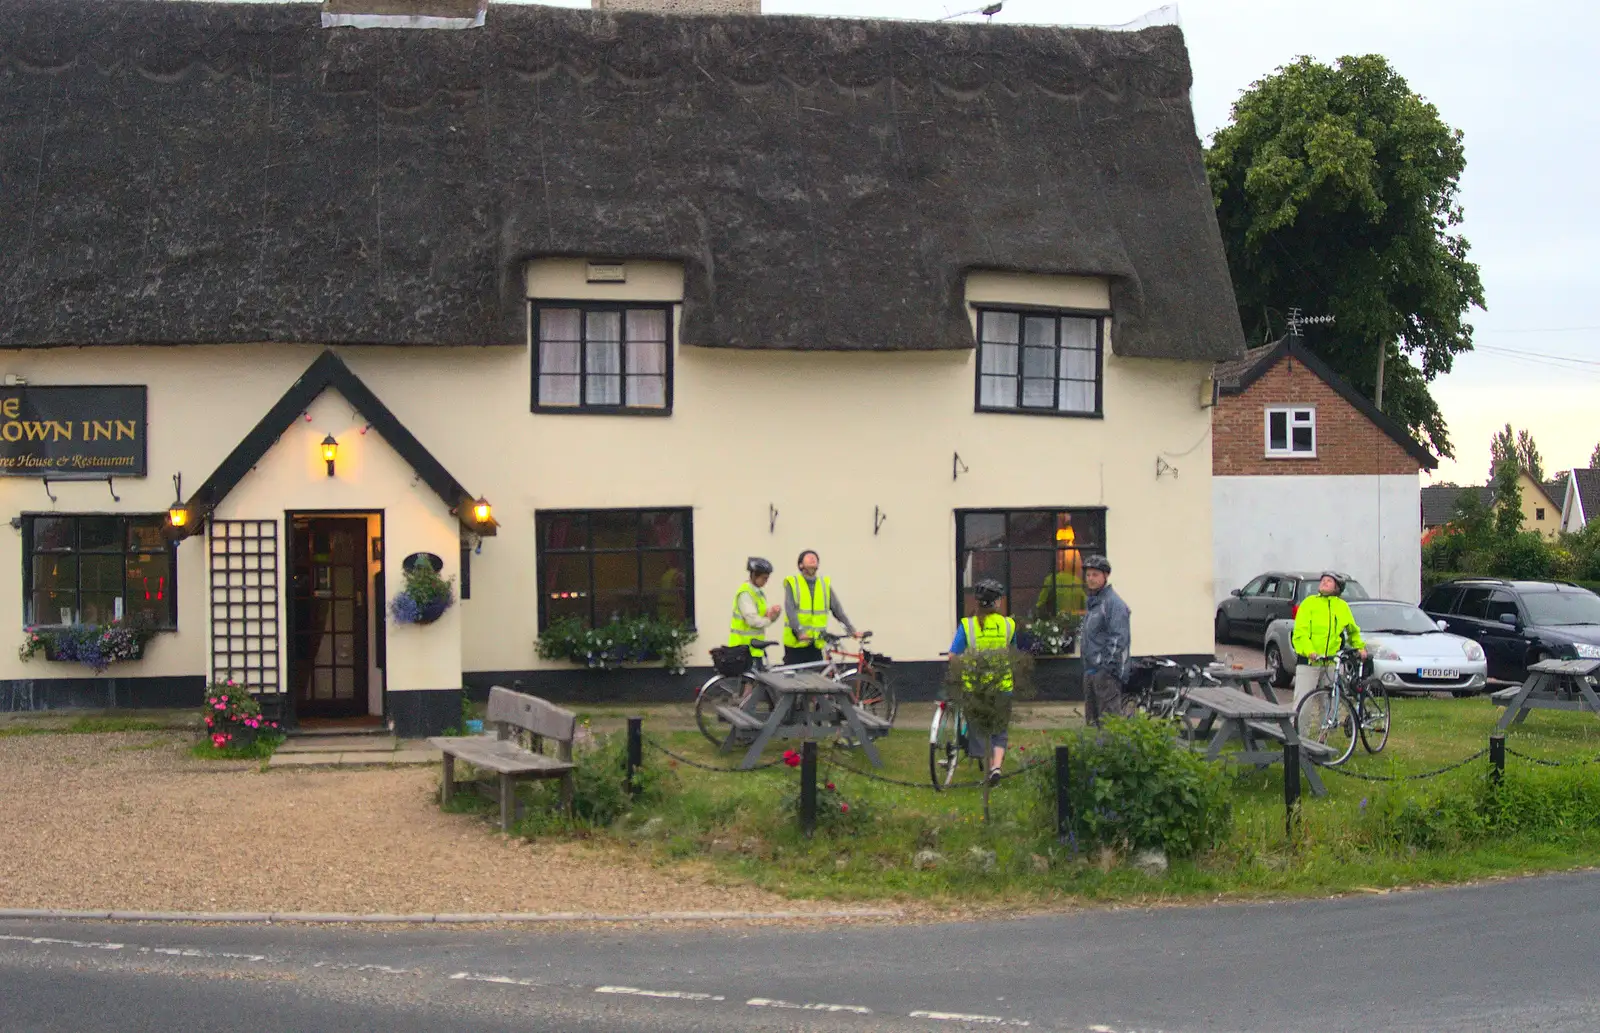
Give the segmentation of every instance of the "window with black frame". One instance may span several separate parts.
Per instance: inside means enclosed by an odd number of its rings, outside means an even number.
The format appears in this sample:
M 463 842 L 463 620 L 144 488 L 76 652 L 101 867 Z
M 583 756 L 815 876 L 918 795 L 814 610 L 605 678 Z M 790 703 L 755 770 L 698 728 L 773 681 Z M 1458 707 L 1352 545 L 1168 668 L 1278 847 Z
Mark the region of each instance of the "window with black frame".
M 693 624 L 693 566 L 691 510 L 684 508 L 667 509 L 617 509 L 578 511 L 544 511 L 536 513 L 540 630 L 561 617 L 577 617 L 590 627 L 607 624 L 612 618 L 641 616 Z
M 25 618 L 33 626 L 104 625 L 123 619 L 140 619 L 158 628 L 175 629 L 177 621 L 175 585 L 176 549 L 164 533 L 166 516 L 39 515 L 23 518 Z
M 1019 310 L 982 309 L 978 313 L 978 357 L 977 410 L 988 411 L 1087 416 L 1100 416 L 1102 409 L 1101 369 L 1104 316 Z
M 670 412 L 672 400 L 671 306 L 561 303 L 553 302 L 533 305 L 533 411 L 628 413 L 662 415 Z
M 1105 551 L 1105 510 L 1096 508 L 1077 509 L 957 510 L 957 550 L 958 618 L 974 612 L 973 585 L 990 578 L 1006 588 L 1005 612 L 1021 621 L 1066 612 L 1084 612 L 1086 600 L 1082 577 L 1083 557 Z

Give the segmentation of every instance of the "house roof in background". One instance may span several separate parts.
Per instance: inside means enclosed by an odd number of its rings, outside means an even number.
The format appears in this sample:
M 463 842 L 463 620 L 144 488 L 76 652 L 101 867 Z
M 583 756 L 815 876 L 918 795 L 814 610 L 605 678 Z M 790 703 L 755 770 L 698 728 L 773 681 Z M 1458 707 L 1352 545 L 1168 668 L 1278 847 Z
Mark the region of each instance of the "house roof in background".
M 1213 376 L 1220 394 L 1229 396 L 1242 394 L 1270 369 L 1287 357 L 1298 361 L 1327 384 L 1416 460 L 1423 469 L 1436 469 L 1438 464 L 1432 453 L 1401 426 L 1382 412 L 1346 380 L 1313 354 L 1289 338 L 1283 338 L 1276 342 L 1250 349 L 1240 358 L 1216 364 L 1213 368 Z
M 1480 502 L 1486 507 L 1493 504 L 1494 490 L 1487 486 L 1436 486 L 1425 486 L 1420 489 L 1421 503 L 1421 521 L 1423 527 L 1434 527 L 1443 525 L 1454 519 L 1461 495 L 1466 492 L 1475 492 Z
M 1109 277 L 1117 351 L 1126 356 L 1211 360 L 1238 356 L 1244 344 L 1189 97 L 1192 75 L 1181 30 L 1169 25 L 1133 31 L 776 16 L 680 16 L 492 3 L 481 30 L 323 29 L 318 5 L 157 0 L 0 0 L 0 196 L 0 346 L 258 342 L 521 345 L 527 337 L 523 264 L 536 257 L 652 258 L 685 263 L 682 339 L 702 346 L 847 350 L 972 348 L 963 282 L 974 269 Z
M 1600 518 L 1600 469 L 1583 468 L 1572 470 L 1572 479 L 1577 491 L 1585 522 Z

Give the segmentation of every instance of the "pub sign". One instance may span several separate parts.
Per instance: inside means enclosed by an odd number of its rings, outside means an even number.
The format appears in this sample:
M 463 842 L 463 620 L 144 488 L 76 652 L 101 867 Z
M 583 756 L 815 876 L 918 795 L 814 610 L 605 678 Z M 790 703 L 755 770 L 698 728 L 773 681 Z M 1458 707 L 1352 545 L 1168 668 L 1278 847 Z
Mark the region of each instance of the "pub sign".
M 143 477 L 147 475 L 147 387 L 138 386 L 34 386 L 0 387 L 0 476 L 46 477 L 91 476 Z

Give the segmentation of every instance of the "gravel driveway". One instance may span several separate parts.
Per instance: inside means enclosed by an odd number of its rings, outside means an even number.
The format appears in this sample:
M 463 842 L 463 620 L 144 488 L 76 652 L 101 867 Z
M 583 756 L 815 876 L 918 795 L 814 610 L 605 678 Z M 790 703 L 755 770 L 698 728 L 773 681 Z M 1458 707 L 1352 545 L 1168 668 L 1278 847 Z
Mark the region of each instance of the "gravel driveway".
M 200 761 L 187 755 L 189 738 L 169 731 L 92 735 L 31 735 L 0 738 L 0 766 L 11 801 L 0 827 L 0 857 L 6 858 L 0 907 L 220 911 L 328 911 L 370 913 L 596 912 L 631 913 L 682 910 L 783 910 L 794 904 L 754 888 L 717 885 L 679 868 L 665 873 L 615 847 L 538 844 L 504 838 L 478 817 L 440 812 L 435 802 L 438 768 L 259 772 L 259 764 Z

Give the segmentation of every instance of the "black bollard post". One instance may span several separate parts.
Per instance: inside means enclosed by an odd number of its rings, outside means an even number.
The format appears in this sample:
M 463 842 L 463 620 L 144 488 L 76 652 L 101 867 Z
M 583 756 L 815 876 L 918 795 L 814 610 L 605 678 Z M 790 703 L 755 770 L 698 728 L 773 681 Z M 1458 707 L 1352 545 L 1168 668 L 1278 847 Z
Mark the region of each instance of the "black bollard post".
M 802 748 L 800 811 L 801 829 L 808 838 L 814 831 L 816 823 L 817 791 L 817 764 L 816 741 L 808 739 L 804 741 Z
M 1071 831 L 1071 808 L 1069 791 L 1070 787 L 1069 746 L 1062 744 L 1055 747 L 1055 770 L 1058 843 L 1068 843 Z
M 1491 779 L 1496 786 L 1502 783 L 1505 766 L 1505 739 L 1503 733 L 1491 735 L 1489 749 L 1492 768 Z
M 627 722 L 627 761 L 626 790 L 631 797 L 637 795 L 638 789 L 635 773 L 642 765 L 642 717 L 628 717 Z
M 1284 796 L 1286 811 L 1286 838 L 1294 842 L 1299 811 L 1300 793 L 1300 754 L 1298 743 L 1285 743 L 1283 748 Z

